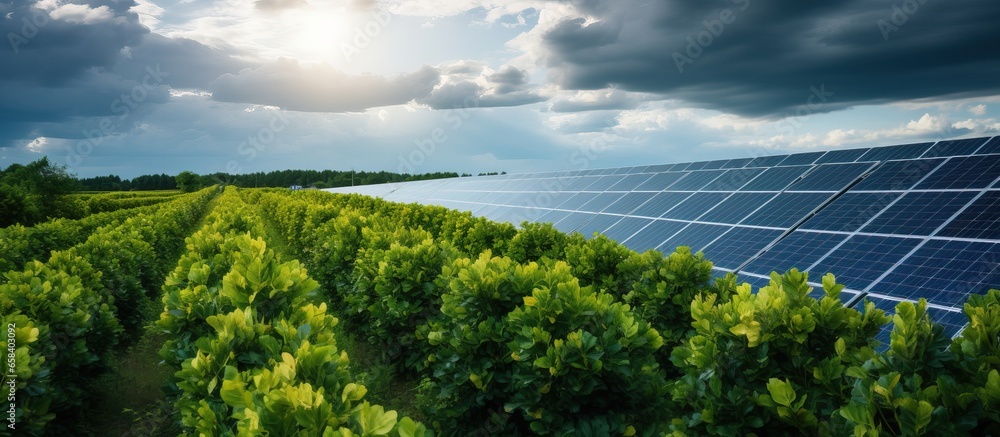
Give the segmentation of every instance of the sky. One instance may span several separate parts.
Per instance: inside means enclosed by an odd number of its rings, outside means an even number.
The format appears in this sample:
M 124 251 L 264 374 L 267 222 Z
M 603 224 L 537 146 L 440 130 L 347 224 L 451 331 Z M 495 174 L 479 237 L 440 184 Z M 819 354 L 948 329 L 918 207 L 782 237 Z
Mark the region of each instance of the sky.
M 0 168 L 48 157 L 81 177 L 115 174 L 128 178 L 150 173 L 242 173 L 288 169 L 380 170 L 409 173 L 569 170 L 755 156 L 1000 135 L 1000 3 L 995 0 L 831 0 L 825 1 L 685 0 L 424 0 L 0 0 Z

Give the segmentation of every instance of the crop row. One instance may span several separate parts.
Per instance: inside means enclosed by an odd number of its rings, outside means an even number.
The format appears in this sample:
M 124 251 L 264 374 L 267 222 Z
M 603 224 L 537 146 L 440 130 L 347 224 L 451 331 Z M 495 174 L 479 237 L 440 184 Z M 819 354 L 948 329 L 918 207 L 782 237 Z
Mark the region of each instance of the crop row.
M 1000 291 L 972 297 L 964 308 L 971 325 L 954 342 L 929 321 L 924 301 L 899 303 L 892 318 L 869 303 L 860 311 L 844 306 L 834 276 L 823 277 L 824 297 L 812 299 L 805 272 L 773 273 L 770 284 L 755 291 L 729 276 L 713 281 L 710 262 L 682 247 L 667 256 L 654 251 L 638 254 L 606 238 L 562 234 L 549 225 L 525 223 L 520 229 L 439 207 L 395 204 L 364 196 L 246 190 L 244 198 L 257 205 L 325 288 L 333 311 L 341 315 L 350 331 L 359 333 L 383 351 L 399 372 L 420 378 L 418 399 L 431 424 L 445 435 L 465 435 L 483 431 L 500 434 L 653 435 L 732 435 L 765 432 L 769 435 L 911 435 L 934 434 L 980 435 L 997 431 L 1000 415 Z M 881 353 L 875 335 L 890 321 L 894 323 L 889 348 Z
M 156 327 L 170 339 L 161 350 L 162 359 L 177 370 L 169 386 L 186 433 L 207 436 L 303 436 L 427 436 L 424 426 L 364 400 L 365 386 L 354 383 L 348 368 L 348 355 L 337 348 L 333 328 L 338 323 L 318 297 L 319 285 L 296 260 L 284 262 L 262 240 L 265 230 L 255 211 L 234 193 L 235 188 L 228 188 L 202 228 L 187 239 L 187 250 L 163 285 L 163 311 Z
M 214 194 L 214 189 L 206 189 L 158 207 L 130 211 L 128 218 L 117 217 L 88 235 L 64 235 L 60 241 L 83 241 L 63 251 L 53 251 L 46 261 L 31 260 L 4 274 L 0 286 L 0 312 L 14 342 L 8 342 L 12 355 L 13 372 L 4 372 L 4 386 L 10 385 L 15 393 L 15 433 L 29 435 L 72 433 L 72 425 L 88 400 L 89 383 L 108 367 L 111 351 L 134 340 L 153 313 L 152 299 L 179 249 L 178 244 L 202 215 L 206 205 Z

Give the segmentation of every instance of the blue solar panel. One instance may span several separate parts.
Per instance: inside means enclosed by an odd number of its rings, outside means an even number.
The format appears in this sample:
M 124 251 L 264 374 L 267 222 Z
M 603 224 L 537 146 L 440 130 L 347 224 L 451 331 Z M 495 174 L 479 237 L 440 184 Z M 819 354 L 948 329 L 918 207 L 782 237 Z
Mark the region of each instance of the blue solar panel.
M 686 175 L 685 173 L 657 173 L 645 182 L 639 185 L 635 189 L 635 191 L 662 191 Z
M 706 164 L 706 165 L 701 168 L 705 170 L 712 169 L 720 169 L 724 167 L 728 162 L 730 160 L 714 160 L 716 161 L 711 161 Z
M 981 147 L 976 153 L 980 155 L 989 154 L 995 154 L 1000 153 L 1000 136 L 998 136 L 993 138 L 988 142 Z
M 764 169 L 758 168 L 748 168 L 746 169 L 737 169 L 729 170 L 702 188 L 702 191 L 734 191 L 745 185 L 755 177 L 764 171 Z
M 778 167 L 770 168 L 753 180 L 742 187 L 741 191 L 781 191 L 785 189 L 812 167 L 809 166 L 794 166 L 790 167 Z
M 976 194 L 972 192 L 910 192 L 901 197 L 898 201 L 872 220 L 868 225 L 861 229 L 862 232 L 873 233 L 917 235 L 929 235 L 943 224 L 970 201 Z
M 940 165 L 945 159 L 925 159 L 885 162 L 879 166 L 852 189 L 856 191 L 865 190 L 879 191 L 898 190 L 908 190 L 918 183 L 922 178 Z
M 781 235 L 782 231 L 757 228 L 734 227 L 704 249 L 706 258 L 712 261 L 715 266 L 731 270 L 735 269 L 741 265 L 762 249 L 775 240 Z
M 737 224 L 770 199 L 777 195 L 773 193 L 735 193 L 723 201 L 715 208 L 709 211 L 699 218 L 700 221 L 720 223 Z
M 792 185 L 788 190 L 793 191 L 840 191 L 868 170 L 872 165 L 868 163 L 851 163 L 847 164 L 830 164 L 818 166 L 811 171 L 801 180 Z
M 739 158 L 735 159 L 731 159 L 721 168 L 727 169 L 742 168 L 746 166 L 750 162 L 754 159 L 752 158 Z
M 609 187 L 607 191 L 621 191 L 628 192 L 634 190 L 643 183 L 650 179 L 654 175 L 646 173 L 648 174 L 634 174 L 626 176 L 617 183 L 610 187 Z
M 932 143 L 919 143 L 917 144 L 912 144 L 872 148 L 858 159 L 858 161 L 880 161 L 918 158 L 925 153 Z
M 591 200 L 579 208 L 580 211 L 600 212 L 609 205 L 624 197 L 624 193 L 600 193 Z
M 554 224 L 555 227 L 561 231 L 566 233 L 570 233 L 576 230 L 596 215 L 594 213 L 572 212 L 561 220 Z
M 628 247 L 639 252 L 643 252 L 649 249 L 657 248 L 661 243 L 686 226 L 686 223 L 674 221 L 656 220 L 635 234 L 623 243 Z
M 633 211 L 641 205 L 655 196 L 655 193 L 645 192 L 633 192 L 625 194 L 625 195 L 605 208 L 603 212 L 607 213 L 622 214 L 627 214 Z
M 827 152 L 809 152 L 807 153 L 803 153 L 788 155 L 779 165 L 783 166 L 796 165 L 807 165 L 812 164 Z
M 586 191 L 606 191 L 624 178 L 624 176 L 618 175 L 613 175 L 611 176 L 603 176 L 599 178 L 593 183 L 586 187 Z
M 1000 244 L 996 243 L 962 241 L 930 240 L 870 289 L 870 292 L 914 300 L 924 296 L 930 303 L 957 308 L 964 304 L 970 294 L 982 294 L 1000 283 Z
M 729 193 L 695 193 L 662 216 L 665 218 L 681 220 L 694 220 L 709 210 L 713 208 L 729 196 Z
M 624 241 L 654 220 L 648 219 L 632 217 L 623 217 L 620 221 L 615 224 L 604 233 L 607 237 L 616 241 Z
M 971 155 L 985 143 L 988 138 L 980 138 L 959 140 L 941 141 L 935 144 L 927 153 L 924 157 L 954 156 L 967 155 Z
M 558 209 L 573 210 L 577 210 L 590 201 L 597 197 L 599 193 L 582 192 L 573 195 L 557 206 Z
M 863 290 L 917 246 L 923 240 L 916 238 L 904 238 L 856 235 L 851 237 L 841 246 L 820 260 L 818 264 L 811 268 L 812 273 L 822 275 L 828 273 L 835 273 L 837 281 L 854 290 Z
M 689 171 L 700 170 L 704 168 L 709 164 L 709 161 L 701 161 L 697 162 L 689 163 L 685 168 L 686 171 Z
M 746 272 L 767 275 L 772 271 L 783 273 L 792 268 L 804 269 L 816 262 L 834 247 L 847 238 L 845 234 L 824 233 L 801 231 L 794 231 L 781 240 L 773 247 L 762 254 L 741 270 Z
M 1000 175 L 1000 155 L 991 155 L 987 156 L 976 156 L 952 158 L 932 173 L 921 183 L 916 187 L 920 189 L 953 189 L 984 188 L 990 186 Z
M 800 227 L 804 229 L 852 232 L 863 226 L 866 222 L 892 203 L 892 202 L 902 194 L 894 193 L 846 193 L 824 208 Z
M 594 233 L 603 233 L 622 218 L 621 216 L 616 216 L 603 214 L 599 214 L 582 224 L 577 228 L 577 232 L 579 232 L 588 238 L 592 237 Z
M 662 192 L 655 194 L 653 198 L 633 211 L 632 215 L 638 216 L 658 218 L 679 204 L 692 195 L 692 193 Z
M 658 249 L 663 252 L 673 252 L 679 246 L 686 246 L 690 248 L 692 252 L 700 251 L 706 247 L 711 242 L 729 230 L 731 226 L 701 224 L 693 223 L 662 243 Z
M 754 213 L 740 223 L 746 225 L 777 227 L 782 228 L 791 226 L 802 219 L 828 199 L 832 195 L 825 193 L 781 193 Z
M 690 173 L 669 187 L 669 190 L 674 191 L 694 191 L 699 190 L 713 180 L 719 177 L 725 171 L 719 170 L 711 170 L 707 171 L 698 171 Z
M 1000 191 L 987 191 L 964 210 L 943 229 L 936 235 L 961 238 L 1000 240 Z
M 865 148 L 863 149 L 853 149 L 829 151 L 820 158 L 816 160 L 815 164 L 840 163 L 844 163 L 855 162 L 871 149 Z
M 777 165 L 785 159 L 786 159 L 786 155 L 775 155 L 771 156 L 763 156 L 755 158 L 748 163 L 745 167 L 772 167 Z

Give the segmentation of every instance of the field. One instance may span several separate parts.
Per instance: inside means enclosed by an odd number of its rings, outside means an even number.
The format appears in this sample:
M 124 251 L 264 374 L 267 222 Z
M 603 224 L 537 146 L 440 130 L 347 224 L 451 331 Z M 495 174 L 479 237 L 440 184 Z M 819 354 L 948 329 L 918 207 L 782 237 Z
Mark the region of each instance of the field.
M 524 223 L 520 228 L 440 207 L 393 203 L 366 196 L 307 191 L 211 187 L 191 194 L 79 194 L 90 210 L 88 216 L 0 230 L 0 313 L 9 332 L 4 382 L 6 435 L 270 435 L 274 436 L 571 435 L 987 435 L 1000 430 L 1000 290 L 970 298 L 964 309 L 971 324 L 953 341 L 926 317 L 926 302 L 901 302 L 891 318 L 870 303 L 861 311 L 844 306 L 835 276 L 822 277 L 824 297 L 814 299 L 804 271 L 772 273 L 770 285 L 755 289 L 730 277 L 712 278 L 711 262 L 681 246 L 674 253 L 636 253 L 605 237 L 563 234 L 547 224 Z M 875 336 L 891 325 L 890 344 L 881 346 Z

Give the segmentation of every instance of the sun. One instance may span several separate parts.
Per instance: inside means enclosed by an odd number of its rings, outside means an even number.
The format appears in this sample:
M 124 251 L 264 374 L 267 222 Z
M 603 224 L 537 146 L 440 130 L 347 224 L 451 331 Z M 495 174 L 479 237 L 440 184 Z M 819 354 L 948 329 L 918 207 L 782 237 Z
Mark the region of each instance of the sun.
M 281 18 L 286 37 L 282 43 L 291 56 L 297 59 L 305 61 L 339 64 L 344 63 L 343 45 L 352 43 L 352 35 L 356 33 L 359 28 L 359 18 L 357 13 L 345 7 L 321 6 L 303 8 L 286 14 Z

